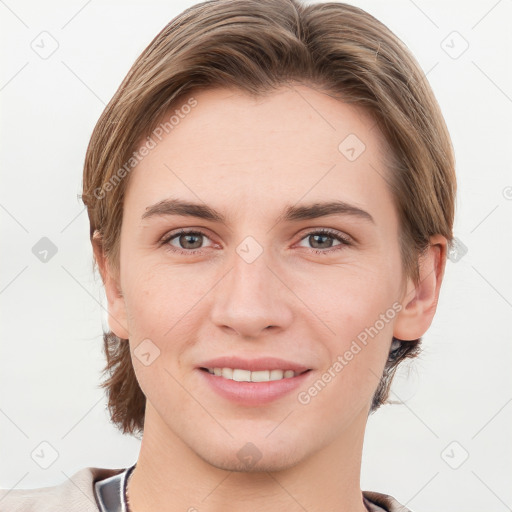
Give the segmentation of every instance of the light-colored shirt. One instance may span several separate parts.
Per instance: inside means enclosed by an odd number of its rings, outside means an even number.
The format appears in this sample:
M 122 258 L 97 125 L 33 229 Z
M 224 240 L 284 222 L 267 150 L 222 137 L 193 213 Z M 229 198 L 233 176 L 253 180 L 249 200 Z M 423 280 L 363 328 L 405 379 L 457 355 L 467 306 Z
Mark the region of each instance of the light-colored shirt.
M 78 471 L 65 481 L 54 486 L 32 489 L 0 489 L 0 512 L 100 512 L 101 510 L 98 496 L 95 490 L 95 483 L 117 475 L 121 478 L 131 468 L 118 468 L 114 469 L 87 467 Z M 369 491 L 362 491 L 364 504 L 369 512 L 412 512 L 392 497 L 385 494 Z M 118 509 L 121 512 L 122 509 L 120 505 Z M 116 509 L 114 504 L 111 509 Z

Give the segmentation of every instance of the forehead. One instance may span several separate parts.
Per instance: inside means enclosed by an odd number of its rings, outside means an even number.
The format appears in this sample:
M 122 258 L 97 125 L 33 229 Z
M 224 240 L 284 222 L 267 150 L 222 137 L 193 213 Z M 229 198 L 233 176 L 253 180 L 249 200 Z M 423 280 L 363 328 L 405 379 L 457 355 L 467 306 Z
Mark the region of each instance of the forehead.
M 297 85 L 290 87 L 282 87 L 261 97 L 253 97 L 237 89 L 220 88 L 201 91 L 193 94 L 193 103 L 186 97 L 169 112 L 168 121 L 174 113 L 172 129 L 169 122 L 160 139 L 153 136 L 156 144 L 132 171 L 126 201 L 142 215 L 146 207 L 169 196 L 204 202 L 229 214 L 228 210 L 260 212 L 263 205 L 271 211 L 273 205 L 294 204 L 304 198 L 308 202 L 332 199 L 346 200 L 360 207 L 378 209 L 379 202 L 390 212 L 392 200 L 386 185 L 388 171 L 385 164 L 386 144 L 374 120 L 362 110 L 309 87 Z M 181 106 L 194 104 L 193 109 Z

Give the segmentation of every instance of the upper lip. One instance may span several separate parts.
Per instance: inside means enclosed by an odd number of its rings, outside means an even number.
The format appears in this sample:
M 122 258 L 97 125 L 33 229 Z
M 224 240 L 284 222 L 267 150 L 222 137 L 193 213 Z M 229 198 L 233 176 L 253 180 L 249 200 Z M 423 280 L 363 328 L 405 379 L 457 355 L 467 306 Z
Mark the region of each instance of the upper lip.
M 224 356 L 202 362 L 197 368 L 226 368 L 239 369 L 253 371 L 271 370 L 275 369 L 286 370 L 292 370 L 298 373 L 303 372 L 309 369 L 308 367 L 298 363 L 274 357 L 263 357 L 252 359 L 245 359 L 235 356 Z

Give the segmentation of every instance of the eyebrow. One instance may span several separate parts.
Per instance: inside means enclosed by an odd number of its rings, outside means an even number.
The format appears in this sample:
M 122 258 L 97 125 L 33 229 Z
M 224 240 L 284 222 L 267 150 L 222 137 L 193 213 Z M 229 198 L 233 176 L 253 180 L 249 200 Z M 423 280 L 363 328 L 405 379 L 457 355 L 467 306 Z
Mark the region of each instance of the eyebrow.
M 283 221 L 295 221 L 310 220 L 323 217 L 335 215 L 340 215 L 353 216 L 375 224 L 374 220 L 370 213 L 360 208 L 343 201 L 338 200 L 320 203 L 316 202 L 308 205 L 298 206 L 290 205 L 285 207 L 281 216 Z M 165 199 L 147 207 L 141 218 L 143 220 L 155 216 L 174 215 L 199 218 L 215 222 L 226 224 L 226 218 L 219 212 L 205 204 L 195 203 L 186 201 L 179 199 Z

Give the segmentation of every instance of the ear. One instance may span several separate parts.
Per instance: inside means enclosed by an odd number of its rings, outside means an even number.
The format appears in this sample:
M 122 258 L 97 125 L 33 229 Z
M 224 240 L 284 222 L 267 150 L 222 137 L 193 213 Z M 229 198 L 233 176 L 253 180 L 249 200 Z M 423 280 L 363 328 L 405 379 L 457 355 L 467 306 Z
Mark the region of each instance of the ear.
M 406 341 L 420 339 L 431 325 L 437 306 L 441 284 L 444 275 L 447 253 L 447 239 L 441 235 L 436 235 L 430 238 L 430 245 L 425 254 L 419 258 L 419 283 L 415 284 L 410 278 L 407 282 L 407 290 L 401 302 L 403 308 L 399 313 L 394 325 L 393 337 Z
M 110 263 L 103 250 L 101 235 L 95 231 L 92 241 L 94 255 L 97 262 L 105 289 L 108 302 L 108 320 L 109 326 L 116 336 L 123 339 L 129 339 L 126 308 L 123 294 L 120 287 L 118 275 L 114 272 Z

